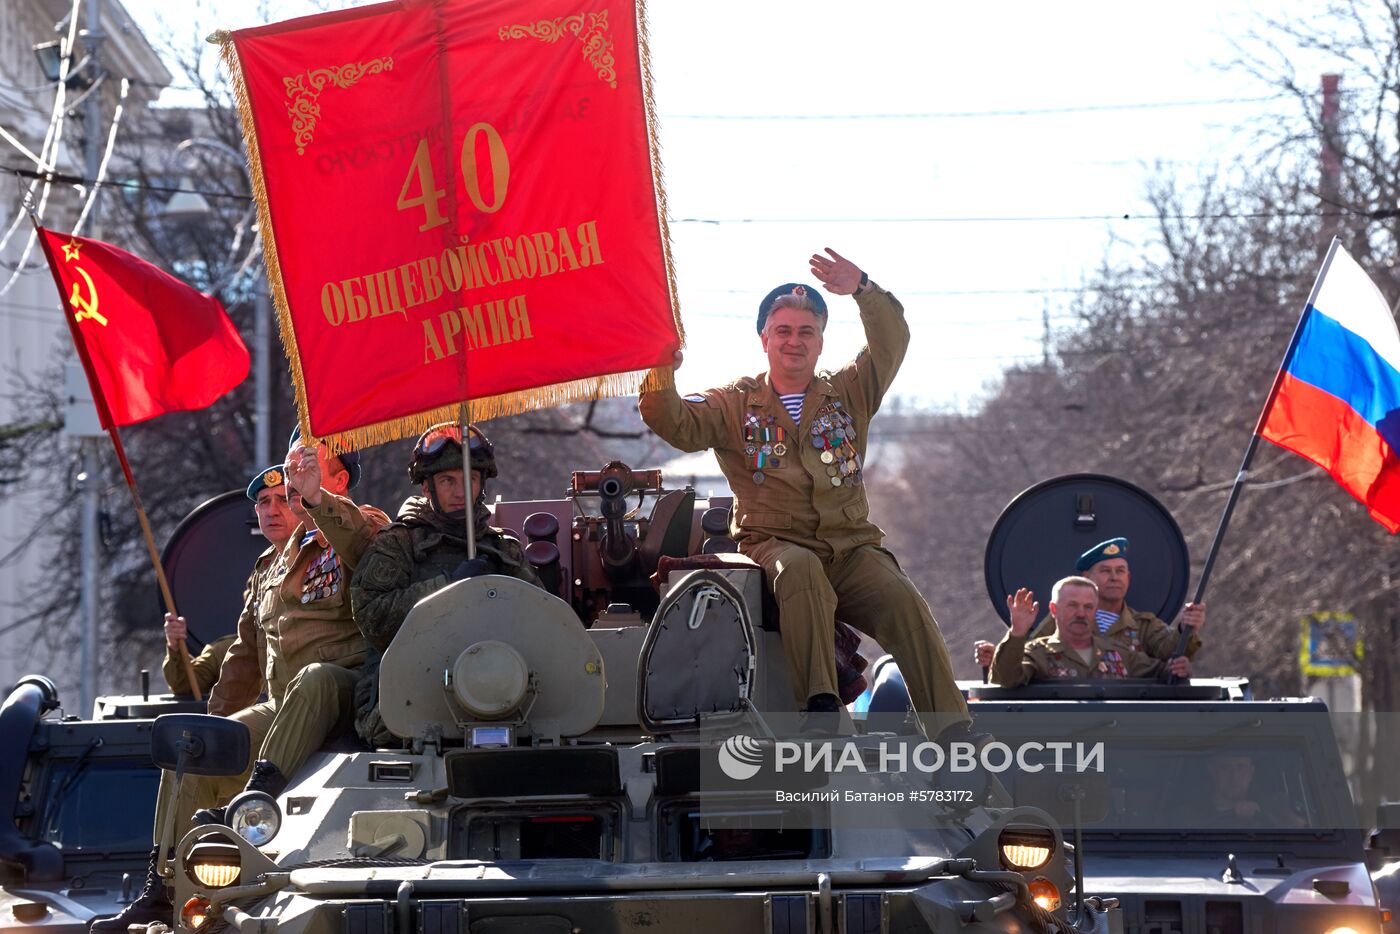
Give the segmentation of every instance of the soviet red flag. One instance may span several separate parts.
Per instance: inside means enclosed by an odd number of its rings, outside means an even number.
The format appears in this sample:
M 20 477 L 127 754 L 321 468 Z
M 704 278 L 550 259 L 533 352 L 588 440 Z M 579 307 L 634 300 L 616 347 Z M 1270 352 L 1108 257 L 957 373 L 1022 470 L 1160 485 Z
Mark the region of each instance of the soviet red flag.
M 651 368 L 668 363 L 681 342 L 647 67 L 641 0 L 399 0 L 224 34 L 223 53 L 239 102 L 272 289 L 294 382 L 303 433 L 339 447 L 391 441 L 458 414 L 457 404 L 468 400 L 473 420 L 603 396 L 635 393 Z
M 249 368 L 249 352 L 221 304 L 140 258 L 104 242 L 40 229 L 40 239 L 66 308 L 70 330 L 88 378 L 103 428 L 124 427 L 168 412 L 205 408 L 246 378 Z

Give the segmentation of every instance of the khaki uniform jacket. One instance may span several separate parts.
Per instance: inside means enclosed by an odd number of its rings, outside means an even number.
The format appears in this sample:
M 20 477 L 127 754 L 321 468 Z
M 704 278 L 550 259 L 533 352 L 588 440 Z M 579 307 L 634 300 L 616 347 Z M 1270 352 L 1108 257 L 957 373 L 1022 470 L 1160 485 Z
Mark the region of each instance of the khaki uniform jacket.
M 910 338 L 901 303 L 877 285 L 856 299 L 868 343 L 852 361 L 835 372 L 818 371 L 807 390 L 799 424 L 793 423 L 764 372 L 683 400 L 672 387 L 642 394 L 639 411 L 647 425 L 671 446 L 689 452 L 712 449 L 735 497 L 731 526 L 733 535 L 744 553 L 763 540 L 775 539 L 800 545 L 826 559 L 883 539 L 884 533 L 868 519 L 869 508 L 861 472 L 870 423 L 903 360 Z M 851 483 L 832 484 L 831 464 L 820 459 L 824 448 L 814 447 L 814 422 L 820 434 L 819 412 L 846 412 L 854 429 Z M 751 451 L 751 427 L 769 427 L 773 426 L 783 429 L 783 454 L 773 444 L 775 462 L 766 457 L 760 467 Z
M 227 715 L 254 703 L 265 679 L 269 698 L 280 703 L 291 680 L 311 663 L 322 662 L 355 669 L 364 663 L 368 649 L 351 615 L 350 578 L 376 533 L 390 521 L 387 515 L 372 506 L 358 506 L 346 497 L 324 494 L 320 506 L 308 509 L 326 543 L 319 536 L 302 546 L 306 526 L 298 527 L 270 570 L 257 597 L 257 610 L 246 626 L 241 618 L 239 637 L 231 648 L 209 700 L 209 713 Z M 306 572 L 317 559 L 333 548 L 341 573 L 332 593 L 306 590 Z M 254 648 L 258 627 L 266 636 L 266 662 L 260 669 Z
M 191 659 L 191 668 L 202 696 L 207 696 L 210 689 L 217 680 L 221 664 L 236 637 L 235 634 L 226 636 L 206 645 L 198 655 Z M 162 673 L 173 694 L 180 695 L 193 695 L 191 687 L 179 655 L 167 645 L 162 665 Z
M 202 694 L 212 703 L 210 693 L 219 678 L 223 663 L 241 633 L 248 632 L 255 648 L 256 669 L 260 678 L 265 665 L 266 653 L 265 634 L 256 624 L 259 597 L 277 554 L 276 546 L 269 546 L 257 558 L 244 589 L 242 610 L 234 633 L 209 644 L 191 664 Z M 177 655 L 167 648 L 162 666 L 163 674 L 173 693 L 181 695 L 192 695 L 184 669 Z M 260 679 L 258 693 L 262 688 Z
M 1159 676 L 1166 670 L 1164 661 L 1124 647 L 1106 638 L 1106 634 L 1093 636 L 1093 656 L 1087 663 L 1067 644 L 1061 641 L 1058 634 L 1028 641 L 1025 636 L 1016 636 L 1009 630 L 995 649 L 990 678 L 993 683 L 1007 688 L 1038 681 L 1061 679 L 1150 678 Z
M 1153 658 L 1168 659 L 1175 654 L 1180 632 L 1179 628 L 1167 623 L 1150 612 L 1135 610 L 1125 604 L 1124 609 L 1117 620 L 1100 636 L 1124 649 L 1136 652 L 1144 652 Z M 1055 633 L 1055 620 L 1048 615 L 1030 632 L 1030 638 L 1042 638 Z M 1192 658 L 1203 644 L 1198 634 L 1193 632 L 1187 645 L 1186 656 Z

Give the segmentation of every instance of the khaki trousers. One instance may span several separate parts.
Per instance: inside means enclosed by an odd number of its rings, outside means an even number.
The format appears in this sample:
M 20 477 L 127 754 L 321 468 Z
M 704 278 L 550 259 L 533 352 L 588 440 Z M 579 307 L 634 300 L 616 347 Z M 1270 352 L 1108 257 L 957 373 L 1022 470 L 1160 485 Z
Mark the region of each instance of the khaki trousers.
M 236 776 L 186 775 L 181 783 L 173 816 L 176 842 L 188 830 L 196 810 L 223 805 L 245 788 L 255 760 L 269 760 L 289 780 L 313 752 L 349 726 L 354 715 L 352 694 L 360 672 L 324 663 L 311 663 L 293 678 L 282 701 L 263 701 L 229 716 L 249 727 L 251 756 L 242 773 Z M 173 772 L 162 772 L 153 841 L 159 843 L 163 835 L 166 806 L 173 791 Z
M 747 554 L 764 568 L 779 610 L 782 638 L 789 663 L 797 704 L 804 705 L 809 697 L 822 693 L 837 695 L 834 647 L 834 623 L 836 618 L 869 635 L 893 655 L 906 682 L 914 708 L 928 733 L 932 714 L 943 715 L 941 725 L 967 717 L 967 706 L 956 684 L 947 647 L 927 603 L 887 550 L 874 545 L 864 545 L 825 561 L 806 547 L 769 539 L 747 550 Z

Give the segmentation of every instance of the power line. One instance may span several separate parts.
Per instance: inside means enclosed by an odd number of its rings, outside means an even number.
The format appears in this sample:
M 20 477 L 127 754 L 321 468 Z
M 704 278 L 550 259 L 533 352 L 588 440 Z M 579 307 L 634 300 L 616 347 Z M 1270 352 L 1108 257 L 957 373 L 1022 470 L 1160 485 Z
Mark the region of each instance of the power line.
M 947 111 L 891 113 L 799 114 L 661 114 L 659 119 L 757 121 L 834 121 L 909 120 L 991 118 L 1094 113 L 1262 103 L 1293 98 L 1291 94 L 1282 92 L 1262 97 L 1245 97 L 1108 104 L 1093 104 L 1040 108 L 1021 108 L 975 111 Z
M 999 289 L 929 290 L 915 290 L 897 289 L 897 296 L 998 296 L 1054 294 L 1069 294 L 1134 292 L 1152 288 L 1150 282 L 1132 285 L 1106 286 L 1087 285 L 1074 287 L 1034 287 Z M 758 294 L 764 289 L 747 289 L 693 288 L 684 290 L 688 293 L 702 293 L 740 295 Z
M 908 223 L 912 224 L 947 223 L 1011 223 L 1223 220 L 1243 219 L 1324 218 L 1335 219 L 1353 217 L 1377 220 L 1400 217 L 1400 209 L 1387 208 L 1367 211 L 1346 209 L 1320 210 L 1289 210 L 1197 213 L 1139 214 L 1023 215 L 990 216 L 962 215 L 911 217 L 807 217 L 702 218 L 698 217 L 670 218 L 669 224 L 789 224 Z M 171 185 L 160 185 L 124 180 L 110 183 L 110 187 L 160 193 L 185 193 L 250 202 L 251 196 L 232 192 Z M 67 173 L 39 171 L 15 166 L 0 166 L 0 172 L 56 183 L 86 186 L 93 184 L 93 180 Z
M 225 198 L 243 202 L 252 202 L 252 196 L 235 192 L 203 189 L 176 185 L 162 185 L 138 182 L 131 180 L 122 180 L 109 183 L 108 187 L 118 188 L 131 191 L 145 191 L 168 194 L 183 193 L 197 194 L 207 197 Z M 57 172 L 47 172 L 7 165 L 0 167 L 0 172 L 7 173 L 57 184 L 68 184 L 76 186 L 91 186 L 95 181 L 76 174 Z
M 1397 216 L 1397 209 L 1380 209 L 1372 211 L 1334 210 L 1291 210 L 1193 213 L 1139 214 L 1128 212 L 1116 214 L 1042 215 L 1015 215 L 993 216 L 963 215 L 910 217 L 805 217 L 705 218 L 691 217 L 672 219 L 671 224 L 831 224 L 862 223 L 878 224 L 895 223 L 925 224 L 936 223 L 1028 223 L 1055 222 L 1114 222 L 1125 221 L 1267 219 L 1298 218 L 1336 218 L 1361 217 L 1374 220 Z

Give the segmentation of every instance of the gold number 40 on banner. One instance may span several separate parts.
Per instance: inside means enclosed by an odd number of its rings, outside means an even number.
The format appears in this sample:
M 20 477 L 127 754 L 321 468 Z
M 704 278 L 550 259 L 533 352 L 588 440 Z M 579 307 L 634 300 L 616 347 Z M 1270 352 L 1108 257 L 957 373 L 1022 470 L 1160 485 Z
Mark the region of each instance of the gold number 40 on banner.
M 509 158 L 498 131 L 488 123 L 478 122 L 467 129 L 460 152 L 461 173 L 466 192 L 474 207 L 484 213 L 495 213 L 503 206 L 508 187 L 510 170 Z M 397 201 L 398 211 L 422 207 L 426 217 L 418 229 L 421 233 L 448 222 L 439 206 L 447 191 L 437 187 L 427 141 L 420 140 Z M 486 139 L 492 182 L 492 201 L 488 205 L 482 194 L 475 140 L 481 135 Z M 409 195 L 416 179 L 419 194 Z

